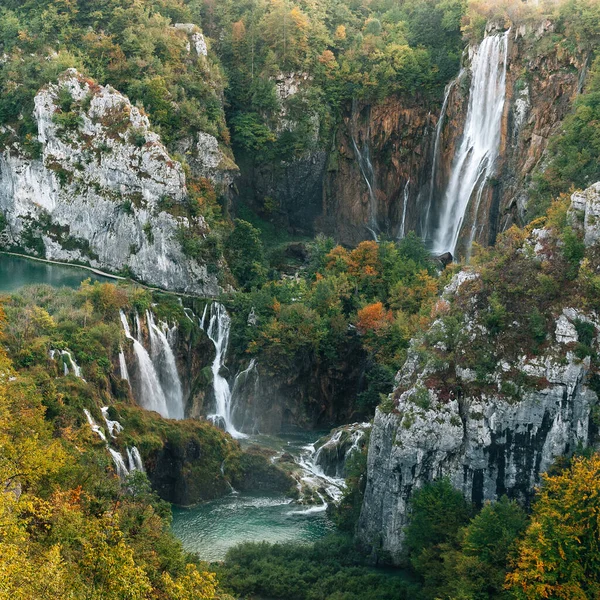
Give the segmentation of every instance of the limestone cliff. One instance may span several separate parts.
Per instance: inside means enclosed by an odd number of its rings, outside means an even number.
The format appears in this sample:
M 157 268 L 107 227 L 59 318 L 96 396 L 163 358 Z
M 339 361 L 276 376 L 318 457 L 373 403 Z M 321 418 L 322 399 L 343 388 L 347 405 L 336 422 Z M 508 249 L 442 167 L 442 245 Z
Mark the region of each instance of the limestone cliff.
M 79 262 L 112 272 L 125 271 L 145 283 L 174 290 L 215 296 L 220 291 L 215 275 L 208 272 L 206 265 L 185 256 L 178 240 L 178 231 L 192 226 L 207 235 L 208 227 L 201 215 L 193 223 L 185 216 L 186 180 L 181 164 L 171 158 L 157 135 L 151 131 L 147 117 L 125 97 L 109 86 L 100 86 L 69 69 L 58 82 L 41 89 L 35 100 L 35 117 L 38 127 L 39 157 L 33 158 L 16 142 L 4 150 L 0 157 L 0 210 L 4 214 L 6 225 L 0 239 L 5 248 L 17 249 L 53 260 Z
M 594 443 L 597 432 L 595 415 L 598 398 L 596 353 L 600 345 L 600 320 L 591 302 L 582 300 L 583 288 L 571 282 L 571 294 L 562 289 L 555 304 L 548 306 L 544 315 L 522 295 L 515 300 L 515 308 L 501 307 L 502 301 L 496 275 L 475 268 L 459 272 L 447 288 L 438 308 L 441 316 L 422 339 L 414 340 L 406 362 L 397 376 L 397 388 L 388 405 L 378 408 L 370 438 L 366 489 L 358 530 L 359 539 L 377 558 L 387 554 L 396 563 L 401 560 L 404 529 L 409 519 L 408 504 L 413 490 L 444 476 L 476 506 L 505 494 L 528 502 L 541 476 L 557 458 Z M 531 268 L 531 274 L 557 267 L 562 241 L 553 240 L 554 232 L 539 228 L 530 233 L 521 246 L 516 243 L 510 267 L 501 267 L 506 271 L 516 268 L 509 287 L 514 297 L 514 285 L 523 285 L 521 269 Z M 596 270 L 599 229 L 595 217 L 600 207 L 600 183 L 583 193 L 573 195 L 568 221 L 587 246 L 587 269 Z M 498 334 L 496 316 L 506 315 L 505 332 Z M 531 302 L 546 302 L 541 297 Z

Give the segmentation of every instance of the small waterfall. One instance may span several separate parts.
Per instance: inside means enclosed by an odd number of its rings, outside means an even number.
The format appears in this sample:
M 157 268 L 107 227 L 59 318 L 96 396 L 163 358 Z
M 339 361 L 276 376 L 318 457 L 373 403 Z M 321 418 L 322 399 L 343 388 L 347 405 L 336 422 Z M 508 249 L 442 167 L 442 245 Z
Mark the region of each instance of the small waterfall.
M 469 204 L 475 191 L 475 207 L 478 208 L 487 181 L 493 175 L 500 145 L 502 115 L 505 101 L 508 42 L 509 30 L 503 34 L 485 37 L 472 61 L 472 78 L 467 115 L 462 140 L 453 161 L 452 171 L 442 204 L 438 223 L 432 237 L 432 252 L 439 254 L 450 251 L 454 256 Z
M 148 353 L 142 344 L 132 336 L 126 316 L 121 309 L 120 314 L 121 321 L 127 338 L 132 341 L 135 355 L 137 359 L 141 386 L 141 395 L 140 402 L 141 406 L 148 410 L 156 411 L 164 417 L 169 418 L 169 412 L 166 398 L 161 386 L 160 382 L 152 361 Z M 141 328 L 138 315 L 136 315 L 136 325 L 138 329 L 138 336 L 141 336 Z
M 427 234 L 430 229 L 430 214 L 436 187 L 436 179 L 439 160 L 440 142 L 446 116 L 450 95 L 455 86 L 464 77 L 465 70 L 461 69 L 458 76 L 446 86 L 442 107 L 438 121 L 436 125 L 434 146 L 432 162 L 432 170 L 430 180 L 428 201 L 426 210 L 424 212 L 424 217 L 422 220 L 422 227 L 423 235 Z
M 119 361 L 120 369 L 121 379 L 125 380 L 130 383 L 129 373 L 128 372 L 125 356 L 122 347 L 120 347 L 119 357 Z
M 92 430 L 101 438 L 110 454 L 114 464 L 116 472 L 120 479 L 125 479 L 132 471 L 137 470 L 145 472 L 142 459 L 139 451 L 135 446 L 125 448 L 128 460 L 127 466 L 121 453 L 111 447 L 102 428 L 97 424 L 88 409 L 83 409 L 87 420 Z M 123 431 L 122 425 L 117 421 L 108 420 L 108 407 L 102 407 L 101 412 L 106 423 L 108 432 L 111 438 L 115 437 L 113 432 L 119 432 Z
M 134 446 L 130 448 L 127 448 L 128 466 L 129 472 L 136 470 L 144 472 L 145 471 L 142 460 L 141 456 L 137 447 Z
M 109 447 L 108 446 L 108 450 L 112 457 L 115 467 L 117 474 L 121 479 L 125 479 L 129 473 L 129 472 L 122 456 L 121 453 Z
M 84 409 L 84 412 L 91 429 L 95 433 L 107 444 L 107 439 L 101 427 L 96 423 L 88 409 Z
M 108 417 L 108 412 L 109 408 L 106 406 L 101 408 L 102 415 L 106 424 L 108 432 L 111 438 L 115 438 L 114 432 L 119 433 L 124 429 L 119 422 L 115 420 L 110 420 Z
M 375 241 L 379 241 L 378 236 L 379 226 L 378 228 L 377 209 L 376 180 L 374 171 L 370 157 L 369 139 L 370 131 L 370 125 L 367 130 L 367 139 L 361 152 L 358 145 L 356 134 L 358 113 L 356 100 L 354 98 L 352 104 L 351 126 L 349 129 L 352 143 L 358 162 L 361 173 L 366 183 L 369 194 L 369 219 L 367 228 L 373 236 Z
M 236 375 L 232 388 L 232 418 L 242 430 L 254 434 L 258 434 L 259 432 L 256 426 L 257 420 L 257 408 L 256 400 L 259 396 L 260 385 L 256 359 L 252 358 L 248 366 Z M 244 403 L 239 402 L 240 397 L 249 401 Z
M 62 357 L 63 369 L 63 373 L 65 376 L 69 374 L 70 369 L 76 377 L 85 381 L 85 379 L 83 378 L 81 369 L 73 357 L 70 351 L 66 350 L 56 350 L 52 349 L 49 351 L 49 355 L 52 360 L 56 360 L 57 353 Z
M 165 324 L 161 324 L 162 328 L 158 326 L 155 321 L 154 316 L 150 311 L 146 311 L 146 316 L 150 339 L 152 359 L 160 381 L 167 403 L 168 417 L 175 419 L 184 419 L 184 407 L 182 387 L 177 368 L 176 360 L 167 335 L 174 336 Z M 164 327 L 168 333 L 166 335 L 163 329 Z
M 221 374 L 221 369 L 225 366 L 225 362 L 231 324 L 230 318 L 225 308 L 222 304 L 215 302 L 210 305 L 209 320 L 206 326 L 207 309 L 206 306 L 200 325 L 214 345 L 215 349 L 215 357 L 211 368 L 213 376 L 213 386 L 216 404 L 216 413 L 208 417 L 215 422 L 222 420 L 226 431 L 236 438 L 246 438 L 246 435 L 236 430 L 232 421 L 232 394 L 228 382 Z
M 403 239 L 406 234 L 405 228 L 406 224 L 406 217 L 407 207 L 409 199 L 409 193 L 410 177 L 405 184 L 403 195 L 403 207 L 401 224 L 398 239 Z

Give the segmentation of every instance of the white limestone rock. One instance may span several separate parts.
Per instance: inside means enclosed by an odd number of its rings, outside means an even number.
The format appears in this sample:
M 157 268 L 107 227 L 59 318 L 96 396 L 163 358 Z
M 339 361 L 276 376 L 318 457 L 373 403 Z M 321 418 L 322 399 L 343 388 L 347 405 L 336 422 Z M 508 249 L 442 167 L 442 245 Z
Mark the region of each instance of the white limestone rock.
M 571 198 L 571 206 L 569 211 L 569 215 L 572 223 L 575 227 L 583 227 L 584 241 L 587 247 L 594 245 L 600 240 L 600 181 L 581 192 L 575 192 Z
M 190 52 L 193 48 L 197 56 L 207 57 L 208 49 L 204 36 L 199 27 L 194 24 L 186 23 L 176 23 L 173 27 L 178 30 L 182 31 L 187 34 L 188 38 L 187 47 L 187 51 Z
M 32 231 L 41 233 L 46 259 L 82 262 L 99 269 L 117 272 L 127 265 L 134 277 L 145 283 L 172 290 L 215 296 L 220 290 L 215 276 L 208 273 L 207 266 L 185 257 L 177 239 L 178 229 L 191 226 L 187 219 L 162 211 L 161 202 L 167 198 L 170 205 L 182 204 L 187 194 L 185 177 L 181 165 L 170 157 L 157 134 L 151 131 L 148 120 L 127 98 L 109 86 L 101 87 L 69 68 L 56 83 L 46 86 L 36 96 L 34 113 L 38 126 L 41 156 L 38 160 L 27 157 L 16 143 L 0 154 L 0 209 L 8 221 L 3 242 L 10 247 L 27 247 L 27 239 Z M 55 117 L 60 114 L 58 97 L 62 90 L 69 90 L 80 122 L 68 130 Z M 197 226 L 207 235 L 208 227 L 200 216 Z

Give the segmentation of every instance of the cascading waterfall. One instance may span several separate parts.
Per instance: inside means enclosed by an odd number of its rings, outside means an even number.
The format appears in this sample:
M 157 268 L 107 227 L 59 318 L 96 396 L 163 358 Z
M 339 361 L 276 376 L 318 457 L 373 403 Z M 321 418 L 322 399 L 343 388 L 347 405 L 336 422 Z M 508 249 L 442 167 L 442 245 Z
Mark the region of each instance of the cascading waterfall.
M 145 409 L 158 412 L 162 416 L 166 418 L 170 418 L 167 401 L 153 363 L 148 353 L 141 343 L 132 336 L 126 316 L 123 311 L 120 311 L 120 316 L 124 331 L 127 338 L 132 341 L 134 350 L 138 364 L 141 388 L 141 394 L 140 403 Z M 138 316 L 136 314 L 136 324 L 138 328 L 138 335 L 141 335 L 141 329 Z
M 101 410 L 103 418 L 106 424 L 107 430 L 111 438 L 115 438 L 115 431 L 118 435 L 123 429 L 119 421 L 114 420 L 110 420 L 108 416 L 108 412 L 109 408 L 107 407 L 102 407 Z
M 206 306 L 200 324 L 200 325 L 214 345 L 215 355 L 211 368 L 213 376 L 213 386 L 216 405 L 216 414 L 208 416 L 213 422 L 222 421 L 226 431 L 235 438 L 243 438 L 248 437 L 236 429 L 232 421 L 232 394 L 228 382 L 221 374 L 221 369 L 225 366 L 225 362 L 231 324 L 230 318 L 225 308 L 222 304 L 215 302 L 210 305 L 210 310 L 208 314 Z M 209 319 L 206 325 L 206 319 L 207 315 Z
M 423 214 L 422 225 L 423 232 L 427 233 L 430 229 L 431 208 L 436 187 L 436 179 L 439 160 L 440 142 L 451 92 L 459 81 L 464 77 L 465 70 L 461 69 L 458 76 L 446 86 L 442 107 L 438 121 L 436 125 L 434 146 L 432 164 L 432 170 L 430 180 L 428 200 L 426 209 Z
M 438 223 L 432 237 L 432 252 L 440 254 L 446 252 L 455 254 L 460 233 L 470 201 L 475 192 L 475 206 L 478 208 L 487 181 L 493 175 L 500 146 L 502 114 L 504 109 L 506 86 L 506 76 L 509 30 L 503 34 L 488 36 L 482 42 L 472 62 L 472 78 L 468 108 L 462 140 L 454 158 L 450 180 L 443 199 Z
M 146 311 L 146 317 L 148 326 L 150 341 L 152 358 L 167 404 L 167 411 L 169 418 L 178 419 L 184 419 L 184 407 L 182 387 L 177 368 L 176 360 L 165 330 L 169 332 L 168 325 L 161 323 L 159 327 L 155 321 L 154 316 L 151 311 Z
M 356 100 L 353 100 L 350 133 L 352 143 L 358 162 L 361 173 L 366 183 L 369 194 L 369 220 L 367 228 L 373 236 L 374 240 L 378 242 L 378 233 L 379 229 L 377 217 L 377 207 L 376 184 L 375 174 L 370 157 L 370 150 L 368 140 L 370 133 L 370 127 L 367 131 L 367 140 L 362 150 L 358 146 L 356 135 L 358 110 Z
M 107 443 L 107 439 L 102 428 L 96 423 L 88 409 L 84 409 L 84 413 L 92 431 L 98 435 L 105 443 Z
M 126 452 L 129 466 L 127 466 L 121 453 L 111 447 L 103 430 L 96 422 L 89 411 L 90 410 L 84 409 L 84 413 L 92 431 L 97 434 L 104 443 L 112 458 L 116 472 L 120 479 L 124 479 L 132 472 L 136 470 L 144 472 L 143 460 L 138 449 L 134 446 L 126 448 Z M 107 427 L 107 430 L 111 438 L 115 437 L 113 432 L 120 433 L 123 429 L 122 425 L 117 421 L 108 420 L 108 407 L 102 407 L 101 411 Z
M 410 177 L 406 183 L 404 188 L 403 197 L 403 207 L 401 224 L 400 229 L 398 236 L 398 239 L 403 239 L 406 234 L 405 228 L 406 224 L 406 219 L 407 207 L 409 199 L 409 195 Z
M 143 463 L 141 456 L 137 447 L 133 446 L 133 447 L 127 449 L 128 464 L 128 468 L 129 472 L 137 470 L 144 472 L 144 468 Z
M 130 382 L 129 374 L 128 371 L 125 356 L 122 347 L 120 347 L 119 357 L 119 361 L 121 378 L 127 381 L 128 382 Z

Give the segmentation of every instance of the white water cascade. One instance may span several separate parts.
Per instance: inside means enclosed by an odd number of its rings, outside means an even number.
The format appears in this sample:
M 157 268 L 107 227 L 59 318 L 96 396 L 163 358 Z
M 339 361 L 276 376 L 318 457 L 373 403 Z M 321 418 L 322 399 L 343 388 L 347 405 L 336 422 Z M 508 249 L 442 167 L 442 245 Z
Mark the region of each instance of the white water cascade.
M 170 331 L 167 325 L 163 323 L 157 325 L 152 312 L 146 310 L 146 316 L 148 327 L 151 347 L 152 359 L 160 381 L 167 403 L 168 417 L 179 420 L 184 418 L 184 404 L 182 387 L 177 368 L 176 359 L 167 336 Z
M 120 311 L 120 316 L 124 331 L 127 338 L 132 341 L 134 350 L 138 364 L 141 388 L 141 393 L 140 404 L 145 409 L 158 412 L 162 416 L 166 418 L 170 417 L 167 400 L 163 391 L 153 363 L 148 353 L 142 344 L 132 336 L 126 316 L 123 311 Z M 139 319 L 136 314 L 136 322 L 138 329 L 138 335 L 140 335 L 140 328 Z
M 119 357 L 119 361 L 121 378 L 127 381 L 128 382 L 130 382 L 129 374 L 128 371 L 125 356 L 122 347 L 120 347 Z
M 115 470 L 120 479 L 125 479 L 132 471 L 137 470 L 144 472 L 144 468 L 142 459 L 139 450 L 134 446 L 126 448 L 129 466 L 127 466 L 121 453 L 110 446 L 110 444 L 103 429 L 94 419 L 88 409 L 84 409 L 84 413 L 92 431 L 98 435 L 105 444 L 106 448 L 109 452 L 115 466 Z M 102 407 L 101 411 L 109 434 L 111 438 L 115 437 L 114 432 L 119 433 L 124 430 L 122 426 L 118 421 L 109 420 L 108 415 L 108 407 Z
M 406 235 L 406 219 L 407 207 L 409 200 L 409 195 L 410 177 L 406 183 L 404 188 L 403 197 L 403 204 L 402 217 L 400 229 L 398 236 L 398 239 L 403 239 Z
M 450 179 L 443 199 L 438 223 L 432 237 L 432 251 L 437 254 L 450 252 L 454 255 L 467 210 L 474 193 L 476 208 L 478 206 L 488 179 L 493 176 L 500 146 L 502 113 L 504 109 L 506 88 L 506 76 L 509 30 L 503 34 L 489 36 L 484 39 L 472 61 L 472 78 L 467 115 L 461 143 L 454 157 Z
M 362 149 L 359 149 L 356 133 L 357 127 L 357 119 L 358 113 L 356 100 L 353 99 L 350 131 L 350 135 L 361 173 L 366 183 L 369 195 L 369 219 L 367 228 L 373 236 L 375 241 L 379 241 L 378 237 L 377 202 L 375 174 L 370 157 L 370 150 L 368 140 L 370 133 L 370 129 L 367 130 L 367 140 Z
M 226 431 L 235 438 L 244 438 L 248 436 L 236 430 L 232 420 L 232 394 L 228 382 L 220 373 L 225 364 L 226 355 L 231 324 L 230 318 L 225 308 L 222 304 L 215 302 L 210 305 L 210 313 L 205 309 L 200 325 L 214 345 L 215 355 L 211 368 L 213 376 L 213 386 L 216 405 L 216 413 L 207 417 L 214 422 L 222 420 Z M 208 315 L 208 323 L 205 322 Z
M 427 206 L 422 221 L 422 229 L 425 235 L 430 231 L 430 224 L 431 208 L 436 187 L 436 180 L 439 158 L 440 142 L 449 102 L 450 95 L 457 83 L 461 81 L 465 73 L 465 69 L 461 69 L 458 76 L 446 86 L 442 107 L 438 121 L 436 125 L 435 136 L 432 165 Z

